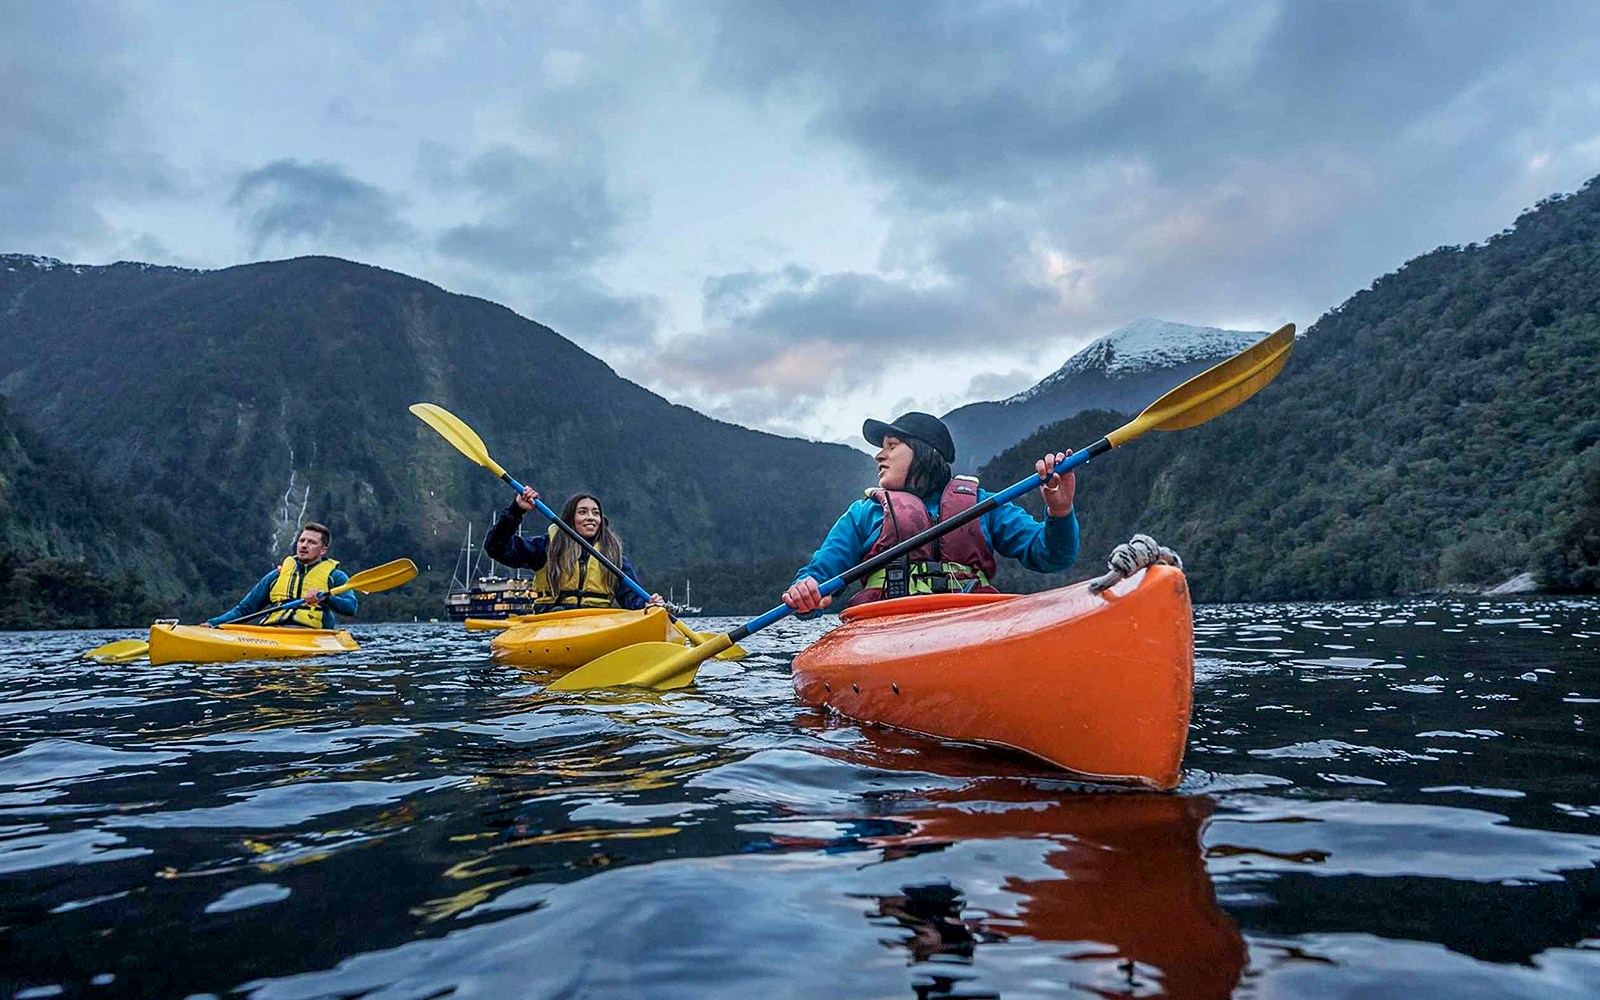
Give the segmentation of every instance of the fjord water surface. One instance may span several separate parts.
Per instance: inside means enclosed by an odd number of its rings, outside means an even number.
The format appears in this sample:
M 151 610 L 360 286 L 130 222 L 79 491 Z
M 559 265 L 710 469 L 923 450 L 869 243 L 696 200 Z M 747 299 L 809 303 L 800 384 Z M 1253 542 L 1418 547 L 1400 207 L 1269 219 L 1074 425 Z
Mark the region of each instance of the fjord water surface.
M 1197 694 L 1184 782 L 1174 795 L 1077 785 L 1015 756 L 856 726 L 797 704 L 787 665 L 829 622 L 784 621 L 750 639 L 744 663 L 711 662 L 687 691 L 544 694 L 542 678 L 491 664 L 485 639 L 449 624 L 355 627 L 362 651 L 319 661 L 221 666 L 90 665 L 79 652 L 125 633 L 0 634 L 0 996 L 515 997 L 854 997 L 1235 996 L 1586 997 L 1600 991 L 1600 602 L 1544 600 L 1214 606 L 1197 608 Z

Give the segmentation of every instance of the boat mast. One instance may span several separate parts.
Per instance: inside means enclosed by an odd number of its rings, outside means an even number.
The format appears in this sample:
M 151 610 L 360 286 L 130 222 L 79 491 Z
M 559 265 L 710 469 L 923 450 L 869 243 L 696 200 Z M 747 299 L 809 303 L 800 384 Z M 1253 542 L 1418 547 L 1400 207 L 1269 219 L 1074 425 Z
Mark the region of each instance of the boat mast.
M 472 544 L 472 526 L 469 522 L 464 543 L 453 570 L 451 584 L 451 590 L 470 590 L 472 579 L 469 572 L 474 568 L 471 558 Z M 465 579 L 461 578 L 464 570 L 469 574 Z

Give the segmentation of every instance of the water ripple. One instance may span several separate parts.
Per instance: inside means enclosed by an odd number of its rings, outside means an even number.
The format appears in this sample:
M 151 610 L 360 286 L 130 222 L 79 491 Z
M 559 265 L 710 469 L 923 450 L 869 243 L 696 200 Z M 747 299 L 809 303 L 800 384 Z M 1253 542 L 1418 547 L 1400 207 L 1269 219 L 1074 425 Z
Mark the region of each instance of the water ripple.
M 1588 995 L 1600 974 L 1600 815 L 1593 705 L 1600 704 L 1600 601 L 1442 599 L 1200 607 L 1195 698 L 1184 781 L 1168 796 L 1078 784 L 1025 758 L 857 725 L 796 703 L 787 665 L 834 620 L 786 620 L 747 641 L 747 660 L 706 664 L 692 689 L 550 694 L 544 675 L 496 667 L 483 638 L 450 625 L 357 626 L 360 652 L 301 663 L 89 666 L 76 653 L 125 633 L 44 633 L 0 635 L 0 931 L 11 959 L 0 989 L 13 995 L 492 996 L 1053 996 L 1070 989 L 1094 995 L 1355 995 L 1374 988 L 1424 997 Z M 705 632 L 739 624 L 725 619 L 695 622 Z

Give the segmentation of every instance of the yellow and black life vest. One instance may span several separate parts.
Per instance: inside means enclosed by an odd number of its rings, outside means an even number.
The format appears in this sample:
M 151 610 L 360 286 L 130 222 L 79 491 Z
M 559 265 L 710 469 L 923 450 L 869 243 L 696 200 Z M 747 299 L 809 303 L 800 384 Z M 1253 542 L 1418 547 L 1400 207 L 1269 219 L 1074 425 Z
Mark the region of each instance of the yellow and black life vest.
M 325 558 L 307 568 L 293 555 L 289 555 L 280 566 L 278 574 L 270 589 L 269 603 L 275 605 L 300 598 L 312 592 L 329 590 L 331 573 L 339 565 L 337 560 Z M 277 612 L 261 621 L 265 625 L 294 625 L 315 628 L 325 627 L 323 609 L 303 606 L 295 609 Z
M 582 552 L 574 565 L 555 586 L 550 579 L 548 562 L 535 573 L 535 585 L 538 592 L 536 611 L 590 607 L 603 608 L 617 606 L 612 592 L 608 587 L 609 572 L 597 563 L 593 563 L 588 552 Z M 552 524 L 547 531 L 547 539 L 553 544 L 559 529 Z

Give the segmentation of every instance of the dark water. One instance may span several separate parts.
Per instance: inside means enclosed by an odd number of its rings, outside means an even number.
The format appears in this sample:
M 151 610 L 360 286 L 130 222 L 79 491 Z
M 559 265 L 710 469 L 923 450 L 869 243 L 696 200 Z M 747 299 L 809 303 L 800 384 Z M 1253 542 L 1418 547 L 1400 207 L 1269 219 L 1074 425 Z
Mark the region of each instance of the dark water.
M 794 702 L 787 662 L 823 626 L 786 621 L 751 639 L 744 664 L 711 663 L 687 692 L 545 696 L 537 679 L 488 663 L 486 641 L 448 625 L 357 627 L 361 653 L 312 663 L 218 667 L 91 666 L 75 654 L 124 633 L 0 634 L 0 995 L 339 997 L 1031 997 L 1035 996 L 1572 997 L 1600 995 L 1600 603 L 1542 601 L 1212 607 L 1199 609 L 1196 708 L 1184 783 L 1177 794 L 1108 793 L 1051 777 L 1021 759 L 833 722 Z

